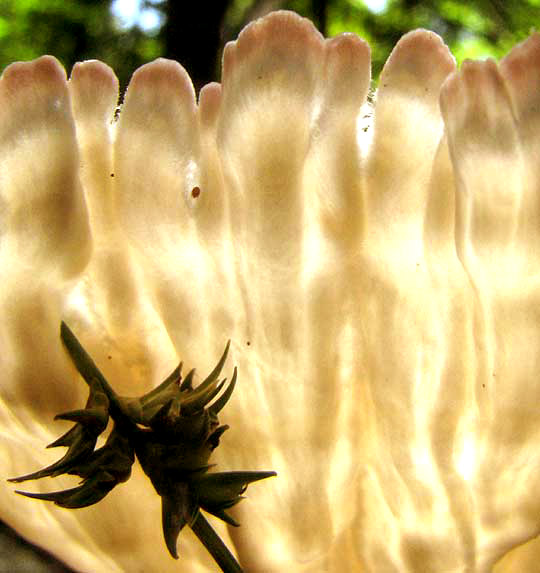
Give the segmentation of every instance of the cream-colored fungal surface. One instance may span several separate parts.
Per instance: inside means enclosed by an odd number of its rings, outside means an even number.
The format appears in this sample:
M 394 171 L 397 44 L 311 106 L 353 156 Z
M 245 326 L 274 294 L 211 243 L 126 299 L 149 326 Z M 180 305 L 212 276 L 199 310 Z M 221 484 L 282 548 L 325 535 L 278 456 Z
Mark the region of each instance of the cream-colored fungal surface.
M 186 71 L 176 62 L 159 59 L 135 71 L 119 114 L 115 114 L 119 86 L 112 70 L 96 60 L 76 65 L 69 78 L 51 56 L 9 66 L 0 79 L 0 455 L 2 479 L 28 473 L 55 461 L 63 452 L 44 448 L 71 425 L 53 419 L 55 414 L 84 406 L 88 390 L 69 360 L 59 338 L 60 320 L 68 322 L 118 393 L 138 395 L 160 383 L 181 358 L 203 380 L 231 338 L 227 375 L 238 365 L 238 387 L 219 420 L 231 426 L 213 457 L 218 470 L 276 470 L 278 477 L 250 486 L 246 499 L 231 512 L 242 526 L 234 529 L 212 520 L 247 572 L 322 572 L 427 573 L 536 571 L 540 554 L 535 538 L 540 532 L 540 36 L 533 35 L 500 62 L 466 62 L 459 71 L 440 37 L 421 29 L 403 36 L 388 59 L 376 93 L 371 98 L 369 46 L 352 34 L 324 40 L 308 20 L 280 11 L 251 24 L 225 49 L 222 83 L 203 87 L 198 102 Z M 170 557 L 161 536 L 160 500 L 137 464 L 130 479 L 93 507 L 73 511 L 14 495 L 12 483 L 0 486 L 0 518 L 83 573 L 206 572 L 216 568 L 188 528 L 179 537 L 180 564 Z M 30 491 L 54 491 L 76 483 L 67 477 L 25 483 Z

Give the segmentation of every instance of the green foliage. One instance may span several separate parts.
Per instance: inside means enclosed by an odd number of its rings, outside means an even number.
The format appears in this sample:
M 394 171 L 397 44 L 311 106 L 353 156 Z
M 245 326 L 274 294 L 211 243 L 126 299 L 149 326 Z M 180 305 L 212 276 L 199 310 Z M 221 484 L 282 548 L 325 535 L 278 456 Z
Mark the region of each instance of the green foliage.
M 506 1 L 481 0 L 474 2 L 463 0 L 381 0 L 378 10 L 373 9 L 373 1 L 350 0 L 221 0 L 207 11 L 227 7 L 223 21 L 219 24 L 222 43 L 235 38 L 246 23 L 272 9 L 290 9 L 312 19 L 325 35 L 332 36 L 345 31 L 356 33 L 369 42 L 372 51 L 373 75 L 376 79 L 397 40 L 407 31 L 420 27 L 435 31 L 443 37 L 460 63 L 466 58 L 501 57 L 514 45 L 527 37 L 531 31 L 531 24 L 540 20 L 540 0 Z M 0 5 L 0 68 L 13 61 L 31 59 L 47 52 L 60 59 L 68 71 L 76 61 L 92 58 L 100 59 L 114 68 L 124 89 L 133 71 L 139 66 L 159 56 L 174 54 L 184 63 L 188 61 L 197 78 L 196 57 L 203 59 L 200 31 L 189 2 L 181 10 L 170 11 L 173 0 L 141 0 L 140 5 L 161 11 L 164 25 L 154 33 L 148 33 L 136 24 L 127 28 L 120 26 L 111 13 L 111 0 L 4 0 Z M 165 34 L 165 28 L 172 26 L 191 52 L 184 56 L 172 42 L 175 34 Z M 172 23 L 165 18 L 173 13 L 183 21 Z M 201 66 L 203 80 L 208 73 L 208 67 Z M 193 36 L 185 41 L 190 28 Z M 206 81 L 219 79 L 217 74 Z
M 408 31 L 417 28 L 426 28 L 441 35 L 452 51 L 459 65 L 465 58 L 484 58 L 489 57 L 500 58 L 510 50 L 512 46 L 526 38 L 531 32 L 531 23 L 540 21 L 540 0 L 498 2 L 483 0 L 476 2 L 469 2 L 462 0 L 388 0 L 381 11 L 376 12 L 369 9 L 369 3 L 358 0 L 335 0 L 327 3 L 328 17 L 327 35 L 332 36 L 342 32 L 354 32 L 369 42 L 372 52 L 373 76 L 377 78 L 391 50 L 399 38 Z M 286 7 L 292 7 L 299 2 L 293 0 L 285 3 Z
M 137 27 L 122 31 L 116 24 L 110 9 L 110 2 L 101 0 L 82 0 L 66 2 L 62 0 L 4 0 L 0 5 L 0 70 L 13 61 L 33 59 L 44 54 L 51 54 L 58 58 L 69 72 L 75 63 L 87 59 L 99 59 L 113 67 L 120 80 L 121 85 L 125 86 L 135 68 L 163 53 L 163 46 L 159 38 L 149 36 Z

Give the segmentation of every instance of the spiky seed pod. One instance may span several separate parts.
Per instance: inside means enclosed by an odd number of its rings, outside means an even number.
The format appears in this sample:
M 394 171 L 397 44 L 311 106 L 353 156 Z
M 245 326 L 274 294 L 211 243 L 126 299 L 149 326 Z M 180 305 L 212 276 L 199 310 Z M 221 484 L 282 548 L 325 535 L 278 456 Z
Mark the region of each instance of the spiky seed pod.
M 82 479 L 81 485 L 71 489 L 47 493 L 16 492 L 27 497 L 49 501 L 66 508 L 81 508 L 97 503 L 118 484 L 127 480 L 136 457 L 162 500 L 162 525 L 166 546 L 173 557 L 178 558 L 176 547 L 178 535 L 186 524 L 190 526 L 222 569 L 227 572 L 242 571 L 238 563 L 201 513 L 202 509 L 234 526 L 240 525 L 225 511 L 242 500 L 242 494 L 250 483 L 276 475 L 274 471 L 249 471 L 208 473 L 210 456 L 228 426 L 219 424 L 218 415 L 232 395 L 237 379 L 236 367 L 229 385 L 226 379 L 218 381 L 230 348 L 229 341 L 215 368 L 199 386 L 193 387 L 194 369 L 183 380 L 181 375 L 182 363 L 156 388 L 139 398 L 124 397 L 117 395 L 67 325 L 62 323 L 61 338 L 76 367 L 89 386 L 90 394 L 85 408 L 58 415 L 54 418 L 75 421 L 75 426 L 47 447 L 65 446 L 69 448 L 65 456 L 47 468 L 10 480 L 16 482 L 64 474 L 79 475 Z M 103 447 L 95 449 L 97 438 L 106 428 L 110 416 L 115 425 Z

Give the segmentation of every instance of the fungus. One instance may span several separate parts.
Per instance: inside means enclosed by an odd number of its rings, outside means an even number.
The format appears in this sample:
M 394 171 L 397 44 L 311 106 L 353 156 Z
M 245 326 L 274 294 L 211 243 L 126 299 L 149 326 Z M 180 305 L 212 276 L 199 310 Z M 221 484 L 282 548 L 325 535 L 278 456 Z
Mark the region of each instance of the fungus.
M 58 324 L 65 319 L 120 395 L 145 395 L 182 359 L 186 365 L 208 371 L 226 339 L 242 382 L 221 418 L 232 427 L 214 455 L 220 470 L 271 468 L 280 476 L 250 489 L 248 499 L 228 512 L 241 528 L 212 522 L 246 571 L 476 571 L 530 571 L 538 564 L 540 524 L 539 466 L 540 331 L 538 271 L 540 238 L 538 143 L 540 138 L 540 35 L 534 34 L 500 62 L 465 62 L 460 71 L 438 35 L 419 29 L 400 39 L 384 67 L 377 96 L 367 101 L 370 79 L 369 47 L 359 38 L 348 34 L 324 40 L 309 21 L 287 12 L 276 12 L 247 26 L 224 53 L 222 83 L 204 86 L 197 102 L 190 79 L 179 63 L 159 59 L 135 71 L 117 120 L 118 83 L 111 69 L 96 60 L 76 64 L 68 81 L 58 62 L 50 57 L 8 66 L 0 81 L 0 202 L 1 320 L 0 453 L 6 479 L 55 462 L 55 452 L 41 447 L 55 438 L 62 422 L 51 422 L 55 414 L 80 408 L 86 393 L 58 338 Z M 162 548 L 159 497 L 150 495 L 143 471 L 133 465 L 132 477 L 97 505 L 74 512 L 14 495 L 10 483 L 0 489 L 2 519 L 79 571 L 177 571 L 179 566 Z M 212 571 L 213 563 L 195 538 L 182 538 L 183 572 Z M 69 475 L 33 484 L 37 495 L 78 485 Z

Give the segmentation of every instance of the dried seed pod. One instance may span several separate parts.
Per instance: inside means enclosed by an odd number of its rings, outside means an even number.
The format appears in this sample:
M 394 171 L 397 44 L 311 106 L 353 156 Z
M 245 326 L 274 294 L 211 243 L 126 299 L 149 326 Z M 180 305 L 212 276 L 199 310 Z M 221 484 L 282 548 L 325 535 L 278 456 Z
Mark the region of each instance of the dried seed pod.
M 238 563 L 201 513 L 201 509 L 234 526 L 240 525 L 225 511 L 242 500 L 242 494 L 250 483 L 276 475 L 274 471 L 247 471 L 207 473 L 212 466 L 208 463 L 212 452 L 219 444 L 219 439 L 229 426 L 219 424 L 218 415 L 232 395 L 237 379 L 236 367 L 230 382 L 219 380 L 230 346 L 230 340 L 215 368 L 199 386 L 193 387 L 194 369 L 182 380 L 181 372 L 182 363 L 156 388 L 139 398 L 118 396 L 67 325 L 62 323 L 61 338 L 76 367 L 89 386 L 90 394 L 85 408 L 60 414 L 54 418 L 74 421 L 77 425 L 47 447 L 68 446 L 67 454 L 54 464 L 39 471 L 9 480 L 17 482 L 64 474 L 79 475 L 82 479 L 81 485 L 71 489 L 47 493 L 16 492 L 27 497 L 49 501 L 66 508 L 81 508 L 97 503 L 118 484 L 128 480 L 136 457 L 162 500 L 162 525 L 166 546 L 173 557 L 178 558 L 176 547 L 178 535 L 186 524 L 191 527 L 222 569 L 227 572 L 242 571 Z M 110 416 L 115 425 L 103 447 L 95 449 L 97 438 L 106 428 Z

